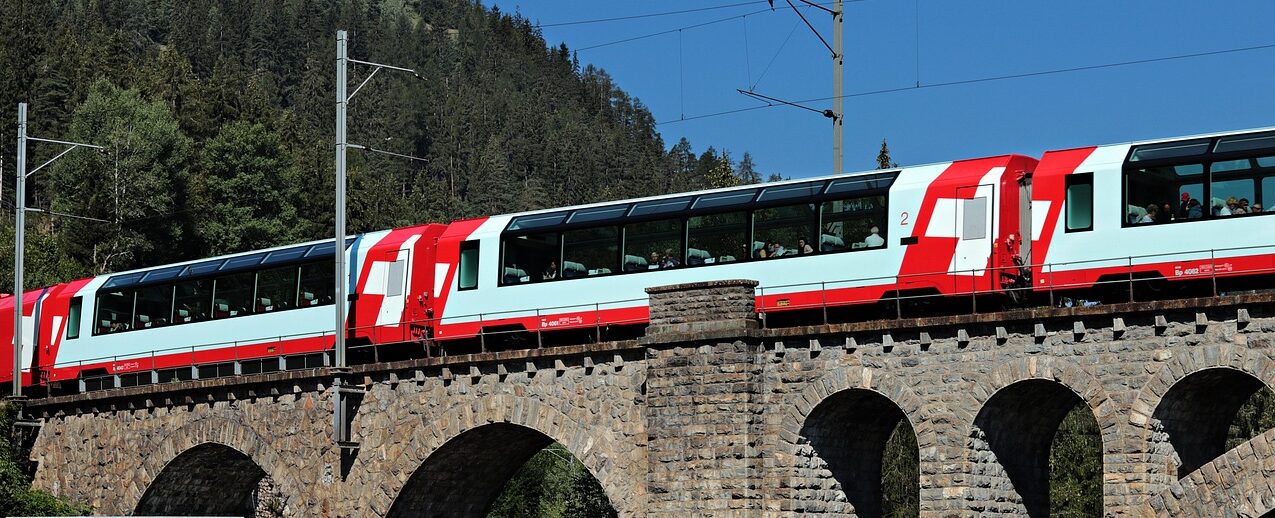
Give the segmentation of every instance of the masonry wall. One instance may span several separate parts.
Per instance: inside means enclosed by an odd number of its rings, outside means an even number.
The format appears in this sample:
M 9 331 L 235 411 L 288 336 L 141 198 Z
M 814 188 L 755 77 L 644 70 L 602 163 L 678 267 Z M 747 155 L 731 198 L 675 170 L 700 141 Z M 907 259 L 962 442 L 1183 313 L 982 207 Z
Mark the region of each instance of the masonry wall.
M 1265 481 L 1275 462 L 1266 436 L 1212 459 L 1193 457 L 1211 438 L 1191 432 L 1218 420 L 1219 406 L 1208 394 L 1238 394 L 1275 383 L 1271 346 L 1275 337 L 1275 297 L 1253 296 L 1114 307 L 1080 308 L 800 328 L 759 329 L 752 313 L 748 281 L 653 289 L 652 328 L 643 340 L 477 355 L 359 367 L 350 380 L 367 391 L 355 411 L 354 430 L 360 449 L 343 454 L 331 442 L 330 372 L 318 370 L 130 389 L 34 402 L 30 410 L 45 421 L 31 457 L 39 463 L 36 486 L 94 505 L 102 513 L 130 513 L 162 475 L 204 444 L 217 443 L 250 459 L 273 484 L 285 516 L 405 516 L 423 512 L 476 517 L 512 470 L 546 443 L 559 441 L 597 477 L 622 516 L 876 516 L 880 488 L 872 486 L 884 433 L 905 420 L 917 436 L 923 516 L 1017 516 L 1040 513 L 1049 505 L 1042 489 L 1042 454 L 1060 417 L 1076 403 L 1089 407 L 1102 433 L 1104 506 L 1110 516 L 1262 514 L 1275 507 L 1275 493 Z M 207 480 L 219 467 L 211 460 L 204 471 L 189 471 L 188 480 Z

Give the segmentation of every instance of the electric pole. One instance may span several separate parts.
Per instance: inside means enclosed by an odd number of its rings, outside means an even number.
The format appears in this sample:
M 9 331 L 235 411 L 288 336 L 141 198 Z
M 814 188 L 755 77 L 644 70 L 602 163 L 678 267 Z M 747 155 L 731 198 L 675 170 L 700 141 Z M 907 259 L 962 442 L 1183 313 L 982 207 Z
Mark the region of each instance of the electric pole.
M 833 104 L 833 174 L 840 174 L 844 171 L 843 166 L 843 130 L 844 108 L 843 86 L 844 45 L 843 36 L 844 0 L 835 0 L 833 10 Z

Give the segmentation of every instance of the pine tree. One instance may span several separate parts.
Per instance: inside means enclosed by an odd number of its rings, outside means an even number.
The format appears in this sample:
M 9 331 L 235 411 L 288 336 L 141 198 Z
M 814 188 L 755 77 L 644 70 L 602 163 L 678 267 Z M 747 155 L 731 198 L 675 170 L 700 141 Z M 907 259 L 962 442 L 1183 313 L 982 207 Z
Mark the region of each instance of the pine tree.
M 883 139 L 879 153 L 876 159 L 878 167 L 878 169 L 889 169 L 899 167 L 898 163 L 892 160 L 886 139 Z
M 739 179 L 739 183 L 745 185 L 761 183 L 762 179 L 760 173 L 756 171 L 754 162 L 749 152 L 745 152 L 737 167 L 737 176 Z

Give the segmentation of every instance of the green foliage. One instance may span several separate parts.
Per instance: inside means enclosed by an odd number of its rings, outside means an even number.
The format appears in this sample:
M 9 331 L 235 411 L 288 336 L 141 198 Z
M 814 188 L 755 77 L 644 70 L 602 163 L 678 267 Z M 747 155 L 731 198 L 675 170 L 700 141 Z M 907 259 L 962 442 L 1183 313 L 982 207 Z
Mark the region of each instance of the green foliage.
M 517 471 L 494 502 L 487 516 L 491 518 L 525 518 L 529 517 L 552 518 L 589 518 L 617 516 L 601 487 L 591 473 L 560 444 L 554 443 L 535 455 Z
M 31 489 L 31 482 L 13 460 L 10 435 L 16 415 L 16 408 L 7 403 L 0 403 L 0 516 L 59 516 L 88 515 L 92 510 L 84 506 L 67 503 L 45 492 Z
M 883 516 L 890 518 L 910 518 L 919 516 L 919 454 L 915 433 L 906 417 L 900 420 L 886 442 L 882 458 L 882 504 Z
M 39 136 L 107 145 L 105 154 L 76 150 L 33 178 L 28 205 L 108 221 L 31 217 L 28 278 L 44 285 L 77 277 L 329 236 L 333 223 L 334 35 L 337 28 L 351 31 L 350 57 L 415 68 L 425 80 L 387 71 L 377 74 L 350 103 L 349 134 L 354 143 L 425 159 L 416 162 L 351 150 L 348 160 L 348 226 L 354 232 L 524 210 L 757 182 L 761 177 L 747 153 L 737 167 L 728 153 L 711 148 L 698 155 L 684 139 L 667 152 L 647 107 L 617 86 L 606 71 L 578 63 L 565 45 L 550 48 L 529 20 L 482 6 L 477 0 L 209 2 L 60 0 L 56 2 L 0 1 L 0 117 L 13 121 L 16 102 L 31 102 L 31 132 Z M 34 167 L 61 151 L 57 145 L 32 144 L 30 161 Z M 350 66 L 351 88 L 368 78 L 371 68 Z M 14 142 L 14 126 L 0 124 L 0 142 Z
M 1056 433 L 1051 447 L 1049 460 L 1050 508 L 1051 516 L 1070 517 L 1089 517 L 1102 515 L 1102 491 L 1103 469 L 1101 436 L 1096 420 L 1086 404 L 1077 404 L 1063 419 Z
M 1238 410 L 1229 430 L 1224 448 L 1228 451 L 1275 427 L 1275 393 L 1268 388 L 1263 387 L 1252 395 Z
M 879 169 L 890 169 L 899 167 L 898 163 L 892 160 L 886 139 L 883 139 L 879 153 L 876 160 Z

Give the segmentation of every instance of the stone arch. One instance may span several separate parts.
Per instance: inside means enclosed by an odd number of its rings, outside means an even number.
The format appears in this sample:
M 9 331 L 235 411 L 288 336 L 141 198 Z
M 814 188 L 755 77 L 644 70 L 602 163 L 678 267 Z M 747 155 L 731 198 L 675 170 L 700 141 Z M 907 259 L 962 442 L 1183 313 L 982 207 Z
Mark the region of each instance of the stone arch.
M 1152 481 L 1158 484 L 1172 484 L 1224 453 L 1225 434 L 1239 407 L 1256 391 L 1271 386 L 1270 377 L 1275 374 L 1275 361 L 1260 351 L 1230 346 L 1203 346 L 1175 355 L 1163 364 L 1141 389 L 1133 403 L 1128 423 L 1135 431 L 1132 452 L 1146 454 L 1148 471 Z
M 1274 428 L 1231 450 L 1180 480 L 1172 483 L 1170 487 L 1144 502 L 1138 514 L 1145 516 L 1230 516 L 1265 517 L 1275 514 L 1275 489 L 1268 482 L 1268 465 L 1275 439 Z
M 1078 404 L 1083 404 L 1090 410 L 1100 430 L 1104 457 L 1108 455 L 1109 445 L 1118 443 L 1114 405 L 1097 379 L 1078 365 L 1056 358 L 1035 356 L 1002 364 L 988 374 L 977 379 L 971 393 L 977 413 L 972 416 L 966 454 L 970 465 L 971 487 L 990 487 L 988 514 L 1049 516 L 1049 454 L 1054 436 L 1064 417 Z
M 172 431 L 154 442 L 151 449 L 135 471 L 136 475 L 125 491 L 126 507 L 142 514 L 171 514 L 192 513 L 210 515 L 243 513 L 238 506 L 265 476 L 269 476 L 282 485 L 280 496 L 299 494 L 289 477 L 280 476 L 276 469 L 282 465 L 276 453 L 256 431 L 233 416 L 216 415 L 198 419 Z M 165 507 L 174 503 L 181 504 L 180 508 Z
M 624 446 L 611 431 L 581 420 L 581 409 L 569 410 L 567 414 L 543 402 L 530 398 L 500 394 L 483 397 L 452 405 L 442 413 L 427 417 L 400 443 L 405 445 L 402 455 L 384 460 L 390 465 L 374 467 L 383 473 L 364 472 L 362 483 L 386 486 L 376 500 L 369 502 L 369 509 L 378 514 L 405 516 L 425 515 L 482 516 L 513 473 L 533 455 L 554 441 L 561 443 L 578 459 L 599 482 L 612 505 L 621 516 L 640 516 L 645 502 L 645 478 L 629 473 L 638 449 L 633 445 Z M 639 469 L 644 476 L 646 467 L 644 463 Z
M 933 456 L 933 446 L 937 441 L 935 428 L 927 421 L 934 413 L 905 381 L 867 367 L 841 367 L 807 384 L 786 408 L 781 429 L 791 431 L 780 434 L 780 449 L 790 454 L 780 457 L 791 461 L 789 480 L 781 486 L 789 489 L 793 513 L 874 516 L 881 516 L 881 463 L 885 444 L 897 423 L 906 422 L 917 437 L 919 461 L 924 464 L 927 450 Z

